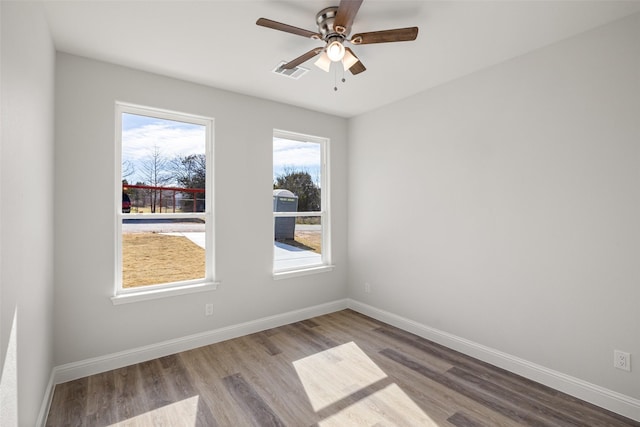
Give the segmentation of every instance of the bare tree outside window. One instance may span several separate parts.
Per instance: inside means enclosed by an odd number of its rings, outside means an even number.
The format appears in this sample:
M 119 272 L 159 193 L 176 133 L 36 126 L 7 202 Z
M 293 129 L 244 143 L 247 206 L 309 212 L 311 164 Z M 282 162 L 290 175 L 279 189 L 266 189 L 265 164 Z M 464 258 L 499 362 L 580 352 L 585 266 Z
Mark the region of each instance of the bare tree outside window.
M 149 152 L 147 156 L 140 161 L 140 172 L 146 184 L 154 187 L 161 187 L 166 185 L 171 182 L 173 178 L 170 172 L 169 167 L 170 162 L 163 154 L 161 148 L 157 145 L 149 148 Z M 155 213 L 160 208 L 159 201 L 161 198 L 161 190 L 153 189 L 148 189 L 147 193 L 149 197 L 151 213 Z

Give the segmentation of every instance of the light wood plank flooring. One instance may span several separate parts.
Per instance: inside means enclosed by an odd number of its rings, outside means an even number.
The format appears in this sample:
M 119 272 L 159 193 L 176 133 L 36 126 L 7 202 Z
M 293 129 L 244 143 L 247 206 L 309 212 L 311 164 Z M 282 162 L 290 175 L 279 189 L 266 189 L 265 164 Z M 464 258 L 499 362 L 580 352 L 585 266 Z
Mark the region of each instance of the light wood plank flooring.
M 339 312 L 69 382 L 56 386 L 47 426 L 283 426 L 590 426 L 640 426 L 635 422 L 466 356 L 350 310 Z

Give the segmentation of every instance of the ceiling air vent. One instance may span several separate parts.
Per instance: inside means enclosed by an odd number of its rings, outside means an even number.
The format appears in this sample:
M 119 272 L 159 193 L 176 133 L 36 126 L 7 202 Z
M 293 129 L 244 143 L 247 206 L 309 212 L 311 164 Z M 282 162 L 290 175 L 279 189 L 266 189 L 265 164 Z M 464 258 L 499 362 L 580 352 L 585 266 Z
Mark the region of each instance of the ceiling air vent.
M 274 68 L 273 72 L 279 75 L 282 75 L 297 80 L 309 71 L 309 69 L 297 66 L 291 69 L 285 69 L 281 68 L 284 64 L 288 63 L 286 61 L 282 61 Z

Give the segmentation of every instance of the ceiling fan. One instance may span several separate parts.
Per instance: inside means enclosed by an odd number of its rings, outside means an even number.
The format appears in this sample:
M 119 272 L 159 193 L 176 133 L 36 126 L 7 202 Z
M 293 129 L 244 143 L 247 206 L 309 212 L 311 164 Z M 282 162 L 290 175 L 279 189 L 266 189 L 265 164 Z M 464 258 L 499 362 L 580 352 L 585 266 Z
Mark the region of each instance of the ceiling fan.
M 257 25 L 301 36 L 324 41 L 326 46 L 315 48 L 292 60 L 282 65 L 281 69 L 292 69 L 320 54 L 320 58 L 314 64 L 328 73 L 332 62 L 341 62 L 345 71 L 349 70 L 354 76 L 366 70 L 364 65 L 350 48 L 345 46 L 345 41 L 355 45 L 407 41 L 416 40 L 418 33 L 418 27 L 412 27 L 360 33 L 349 36 L 354 19 L 361 5 L 364 0 L 341 0 L 339 6 L 327 7 L 316 14 L 316 21 L 318 33 L 261 17 L 256 21 Z

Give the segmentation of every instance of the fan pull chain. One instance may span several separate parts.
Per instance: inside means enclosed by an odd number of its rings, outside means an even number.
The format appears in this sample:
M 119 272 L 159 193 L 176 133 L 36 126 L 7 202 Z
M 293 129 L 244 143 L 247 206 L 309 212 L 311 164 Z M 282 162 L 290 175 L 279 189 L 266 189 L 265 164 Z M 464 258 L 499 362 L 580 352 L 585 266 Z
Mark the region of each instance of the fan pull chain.
M 334 67 L 334 91 L 338 91 L 337 82 L 337 69 L 338 68 Z M 341 82 L 344 83 L 346 82 L 344 69 L 342 69 L 342 75 Z

